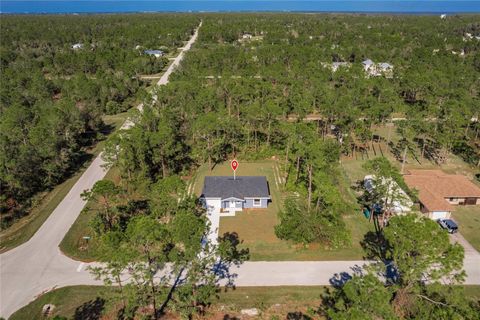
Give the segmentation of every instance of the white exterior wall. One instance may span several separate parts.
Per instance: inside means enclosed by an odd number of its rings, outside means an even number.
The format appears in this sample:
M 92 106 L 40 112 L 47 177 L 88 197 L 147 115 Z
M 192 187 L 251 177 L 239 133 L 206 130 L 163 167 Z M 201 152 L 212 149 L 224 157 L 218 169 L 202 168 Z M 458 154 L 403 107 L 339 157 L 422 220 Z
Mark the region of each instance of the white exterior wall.
M 219 211 L 221 207 L 221 198 L 206 198 L 205 201 L 207 209 L 207 210 L 211 207 L 215 208 L 214 209 Z
M 444 219 L 449 219 L 451 215 L 451 212 L 445 211 L 433 211 L 428 213 L 428 218 L 433 219 L 431 220 Z
M 457 205 L 462 202 L 465 202 L 465 198 L 453 197 L 452 196 L 452 200 L 451 202 L 450 198 L 445 198 L 445 200 L 451 204 L 456 205 Z

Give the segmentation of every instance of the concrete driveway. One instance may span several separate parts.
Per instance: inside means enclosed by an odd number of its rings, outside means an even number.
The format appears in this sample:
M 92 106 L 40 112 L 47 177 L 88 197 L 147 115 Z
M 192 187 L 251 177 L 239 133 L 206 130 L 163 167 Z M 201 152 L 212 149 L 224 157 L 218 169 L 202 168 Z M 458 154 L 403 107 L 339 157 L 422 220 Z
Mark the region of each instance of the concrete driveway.
M 457 232 L 457 233 L 449 235 L 451 243 L 455 243 L 454 242 L 458 243 L 463 247 L 465 251 L 464 268 L 467 272 L 467 278 L 465 284 L 473 285 L 474 284 L 480 284 L 480 253 L 465 239 L 461 233 Z

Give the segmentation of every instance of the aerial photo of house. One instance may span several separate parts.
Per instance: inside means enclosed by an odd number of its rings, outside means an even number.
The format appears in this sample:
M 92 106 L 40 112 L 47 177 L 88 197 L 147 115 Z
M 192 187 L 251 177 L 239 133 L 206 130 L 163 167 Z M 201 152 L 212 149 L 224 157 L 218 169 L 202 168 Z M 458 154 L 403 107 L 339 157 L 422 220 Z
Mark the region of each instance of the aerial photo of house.
M 204 201 L 206 208 L 210 211 L 220 212 L 221 216 L 235 215 L 235 212 L 248 208 L 255 209 L 266 208 L 271 199 L 267 180 L 265 176 L 239 176 L 235 178 L 231 176 L 206 176 L 201 197 Z
M 480 320 L 480 0 L 231 1 L 152 1 L 0 0 L 0 275 L 0 320 L 94 319 L 297 320 L 379 319 L 412 320 Z
M 478 187 L 464 176 L 458 175 L 447 174 L 440 170 L 409 170 L 408 174 L 403 177 L 409 188 L 418 190 L 419 194 L 420 209 L 426 216 L 432 219 L 437 219 L 450 218 L 451 212 L 455 210 L 455 205 L 480 205 L 480 188 Z

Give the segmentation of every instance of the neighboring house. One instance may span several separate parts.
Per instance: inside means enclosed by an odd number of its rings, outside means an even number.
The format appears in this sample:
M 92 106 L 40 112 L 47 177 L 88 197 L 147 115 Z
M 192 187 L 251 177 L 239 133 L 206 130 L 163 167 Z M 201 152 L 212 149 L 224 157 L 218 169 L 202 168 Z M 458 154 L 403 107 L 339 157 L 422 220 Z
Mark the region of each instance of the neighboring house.
M 253 35 L 248 33 L 246 33 L 242 35 L 242 39 L 252 39 L 253 37 Z
M 453 175 L 447 174 L 439 170 L 411 170 L 403 177 L 409 188 L 418 190 L 419 194 L 420 209 L 426 216 L 432 219 L 449 218 L 456 205 L 480 205 L 480 188 L 473 183 L 464 176 L 460 175 Z
M 326 68 L 328 68 L 333 72 L 335 72 L 341 67 L 349 68 L 351 65 L 350 63 L 346 62 L 334 62 L 330 63 L 321 63 L 322 66 Z
M 379 63 L 378 65 L 378 69 L 382 72 L 386 72 L 391 71 L 393 70 L 393 66 L 391 64 L 383 62 L 384 63 Z
M 72 49 L 77 50 L 81 49 L 83 48 L 83 44 L 81 43 L 75 43 L 77 44 L 73 44 L 71 47 Z
M 235 179 L 231 176 L 206 176 L 201 198 L 208 210 L 220 211 L 220 215 L 226 213 L 225 215 L 233 214 L 237 211 L 241 211 L 246 208 L 266 208 L 271 199 L 267 180 L 265 176 L 237 176 Z
M 382 74 L 387 78 L 392 78 L 393 76 L 393 67 L 391 64 L 384 62 L 380 63 L 377 66 L 378 71 Z
M 383 75 L 388 78 L 394 77 L 393 76 L 393 67 L 391 64 L 384 62 L 378 63 L 374 63 L 371 59 L 367 59 L 362 62 L 362 63 L 365 73 L 366 71 L 367 77 L 374 76 L 374 77 Z
M 413 202 L 403 189 L 393 179 L 389 178 L 390 179 L 380 179 L 383 188 L 385 186 L 386 194 L 382 201 L 388 202 L 387 206 L 389 207 L 392 214 L 400 215 L 406 213 L 411 212 L 411 207 L 413 206 Z M 377 179 L 372 175 L 368 175 L 364 177 L 364 187 L 369 193 L 373 193 L 375 190 L 375 184 Z
M 144 50 L 144 54 L 152 56 L 155 56 L 157 58 L 162 57 L 164 54 L 164 52 L 160 50 Z
M 362 60 L 362 64 L 365 71 L 367 71 L 374 67 L 375 64 L 374 63 L 371 59 L 367 59 L 363 61 Z

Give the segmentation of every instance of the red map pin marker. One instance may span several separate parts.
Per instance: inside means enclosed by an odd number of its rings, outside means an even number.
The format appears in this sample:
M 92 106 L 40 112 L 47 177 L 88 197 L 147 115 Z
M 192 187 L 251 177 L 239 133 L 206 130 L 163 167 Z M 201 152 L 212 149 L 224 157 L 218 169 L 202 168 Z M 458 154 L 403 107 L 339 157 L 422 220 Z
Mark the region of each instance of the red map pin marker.
M 238 167 L 238 161 L 236 160 L 232 160 L 231 163 L 231 169 L 232 167 L 233 171 L 237 171 L 236 170 Z

